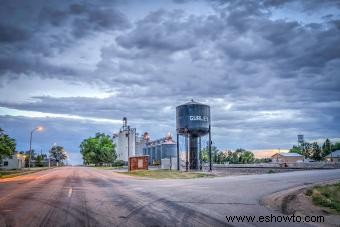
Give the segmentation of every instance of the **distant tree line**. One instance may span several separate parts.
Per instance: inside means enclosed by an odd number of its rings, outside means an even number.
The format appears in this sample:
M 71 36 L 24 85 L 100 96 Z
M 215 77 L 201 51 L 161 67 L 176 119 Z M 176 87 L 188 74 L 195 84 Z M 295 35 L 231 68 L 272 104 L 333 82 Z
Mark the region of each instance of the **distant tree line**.
M 293 153 L 297 153 L 302 155 L 306 158 L 312 159 L 318 161 L 322 160 L 328 155 L 332 152 L 336 150 L 340 150 L 340 143 L 338 142 L 334 143 L 334 144 L 327 138 L 321 147 L 317 142 L 313 142 L 311 143 L 305 142 L 299 146 L 295 146 L 295 145 L 291 148 L 289 152 Z
M 33 148 L 31 151 L 31 161 L 33 160 L 35 164 L 33 165 L 37 167 L 42 167 L 44 166 L 44 162 L 43 161 L 47 158 L 47 154 L 41 154 L 43 153 L 38 154 Z M 29 151 L 21 151 L 17 153 L 24 155 L 25 159 L 25 167 L 28 167 L 29 165 Z
M 110 136 L 103 133 L 97 133 L 96 132 L 95 137 L 90 137 L 86 139 L 84 139 L 80 145 L 80 152 L 82 155 L 84 164 L 87 165 L 93 164 L 97 166 L 108 165 L 112 165 L 116 159 L 117 158 L 115 146 Z
M 212 146 L 211 151 L 212 149 L 212 161 L 215 163 L 221 164 L 225 163 L 238 164 L 243 164 L 254 163 L 256 160 L 254 154 L 250 151 L 240 148 L 235 150 L 234 152 L 230 151 L 222 151 L 218 150 L 216 146 Z M 203 162 L 208 162 L 209 160 L 209 154 L 208 147 L 207 147 L 203 149 L 201 153 L 202 157 L 201 158 Z
M 33 161 L 35 167 L 41 167 L 48 166 L 48 161 L 52 161 L 51 165 L 57 165 L 57 166 L 61 165 L 61 166 L 65 164 L 64 162 L 68 157 L 66 151 L 65 151 L 63 146 L 55 145 L 53 145 L 50 149 L 48 155 L 41 152 L 40 153 L 40 154 L 33 149 L 31 151 L 31 161 Z M 29 167 L 29 157 L 30 151 L 20 151 L 19 154 L 25 155 L 25 167 Z

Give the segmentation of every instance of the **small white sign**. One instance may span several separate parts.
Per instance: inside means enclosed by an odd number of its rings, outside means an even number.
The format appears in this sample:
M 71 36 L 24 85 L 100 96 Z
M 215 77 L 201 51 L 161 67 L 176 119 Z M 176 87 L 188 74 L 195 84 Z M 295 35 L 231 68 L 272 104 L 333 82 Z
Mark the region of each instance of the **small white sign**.
M 143 168 L 143 159 L 138 159 L 138 163 L 137 167 L 139 168 Z

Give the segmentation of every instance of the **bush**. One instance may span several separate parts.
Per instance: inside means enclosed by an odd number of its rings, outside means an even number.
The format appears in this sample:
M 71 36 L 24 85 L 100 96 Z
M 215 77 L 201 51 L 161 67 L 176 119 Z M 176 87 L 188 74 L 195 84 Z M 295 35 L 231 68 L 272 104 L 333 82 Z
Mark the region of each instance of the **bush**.
M 338 184 L 319 186 L 317 186 L 306 191 L 306 195 L 311 197 L 312 201 L 317 205 L 325 207 L 328 207 L 335 210 L 335 211 L 340 212 L 340 183 L 336 183 Z
M 122 160 L 116 160 L 113 162 L 113 166 L 116 167 L 124 166 L 125 162 Z
M 312 189 L 308 189 L 305 194 L 308 196 L 311 196 L 313 194 L 313 190 Z

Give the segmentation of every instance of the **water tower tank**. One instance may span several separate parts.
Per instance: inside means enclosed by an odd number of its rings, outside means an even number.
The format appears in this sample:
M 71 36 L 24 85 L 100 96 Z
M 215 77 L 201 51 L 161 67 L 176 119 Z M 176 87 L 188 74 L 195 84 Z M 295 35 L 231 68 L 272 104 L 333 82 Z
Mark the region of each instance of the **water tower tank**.
M 210 106 L 196 102 L 192 100 L 189 102 L 176 107 L 176 129 L 178 134 L 185 135 L 189 135 L 192 137 L 196 137 L 203 136 L 209 133 L 210 117 Z

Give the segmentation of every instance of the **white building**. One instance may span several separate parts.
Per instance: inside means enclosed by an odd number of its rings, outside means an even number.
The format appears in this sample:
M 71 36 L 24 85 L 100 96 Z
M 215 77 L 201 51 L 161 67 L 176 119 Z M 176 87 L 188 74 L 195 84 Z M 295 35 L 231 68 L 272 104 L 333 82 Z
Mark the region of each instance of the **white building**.
M 127 120 L 125 116 L 123 119 L 123 125 L 119 131 L 118 133 L 114 133 L 113 136 L 113 141 L 116 145 L 117 160 L 122 160 L 126 162 L 128 162 L 128 157 L 140 155 L 143 155 L 143 147 L 145 143 L 143 137 L 139 137 L 137 133 L 136 132 L 136 128 L 132 128 L 128 125 L 127 124 Z
M 16 153 L 17 154 L 13 154 L 11 157 L 5 158 L 0 163 L 0 169 L 4 169 L 8 170 L 15 169 L 20 169 L 25 167 L 25 155 L 20 154 Z
M 304 156 L 297 153 L 277 153 L 271 156 L 271 158 L 273 163 L 288 163 L 303 162 L 304 160 Z
M 135 154 L 135 143 L 136 145 L 135 138 L 136 138 L 135 131 L 122 130 L 124 131 L 119 131 L 118 133 L 113 135 L 113 141 L 116 145 L 117 160 L 122 160 L 127 162 L 128 160 L 128 156 L 134 156 Z

